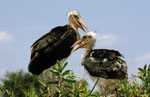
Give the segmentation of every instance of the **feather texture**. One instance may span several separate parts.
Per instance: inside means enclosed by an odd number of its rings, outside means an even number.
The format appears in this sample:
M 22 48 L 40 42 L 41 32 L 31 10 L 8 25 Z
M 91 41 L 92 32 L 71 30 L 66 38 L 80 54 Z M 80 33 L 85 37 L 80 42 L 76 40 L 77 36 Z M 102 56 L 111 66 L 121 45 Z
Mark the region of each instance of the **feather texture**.
M 59 26 L 52 29 L 51 31 L 44 35 L 36 41 L 35 41 L 31 47 L 31 57 L 28 68 L 31 73 L 35 74 L 39 74 L 43 72 L 43 71 L 51 66 L 55 65 L 55 64 L 57 60 L 59 61 L 63 59 L 63 58 L 67 58 L 70 54 L 72 50 L 72 48 L 71 47 L 76 40 L 77 39 L 77 35 L 74 29 L 69 26 L 70 25 L 66 25 L 64 26 Z
M 120 58 L 123 57 L 118 51 L 105 49 L 93 49 L 95 50 L 91 50 L 91 51 L 85 58 L 82 64 L 83 64 L 85 68 L 89 73 L 91 76 L 104 78 L 107 79 L 118 79 L 122 80 L 123 79 L 127 79 L 128 75 L 127 74 L 127 66 L 125 61 Z

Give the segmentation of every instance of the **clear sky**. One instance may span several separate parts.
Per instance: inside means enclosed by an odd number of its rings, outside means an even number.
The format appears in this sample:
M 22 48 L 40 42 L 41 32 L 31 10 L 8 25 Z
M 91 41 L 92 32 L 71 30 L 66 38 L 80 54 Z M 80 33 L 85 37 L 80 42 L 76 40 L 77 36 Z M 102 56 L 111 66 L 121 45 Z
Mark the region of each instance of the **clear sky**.
M 68 19 L 66 15 L 68 11 L 75 10 L 79 11 L 83 20 L 90 31 L 97 31 L 97 40 L 95 48 L 103 48 L 114 49 L 120 51 L 124 55 L 124 59 L 127 63 L 129 76 L 132 74 L 137 74 L 137 68 L 142 67 L 146 64 L 150 64 L 150 44 L 149 46 L 150 38 L 150 5 L 149 7 L 150 1 L 148 0 L 52 0 L 20 0 L 0 0 L 0 78 L 4 77 L 5 71 L 17 71 L 21 69 L 28 71 L 27 69 L 29 61 L 30 53 L 30 47 L 34 41 L 49 31 L 53 28 L 60 25 L 64 25 L 68 23 Z M 81 57 L 84 50 L 78 50 L 77 52 L 73 53 L 67 61 L 70 62 L 66 69 L 72 69 L 76 75 L 82 77 L 84 71 L 81 65 L 80 66 L 81 61 Z M 81 36 L 85 33 L 79 29 Z

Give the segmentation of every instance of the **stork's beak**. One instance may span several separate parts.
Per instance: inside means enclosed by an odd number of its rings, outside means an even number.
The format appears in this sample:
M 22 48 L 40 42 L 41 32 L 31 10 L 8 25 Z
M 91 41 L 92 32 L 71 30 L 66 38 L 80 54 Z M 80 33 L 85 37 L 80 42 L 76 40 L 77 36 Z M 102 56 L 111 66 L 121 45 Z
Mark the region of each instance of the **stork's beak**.
M 80 17 L 77 21 L 79 22 L 79 26 L 84 32 L 86 32 L 85 29 L 88 31 L 88 28 L 85 25 L 83 21 Z M 83 28 L 83 27 L 85 27 Z M 84 28 L 86 28 L 84 29 Z
M 74 51 L 78 50 L 80 48 L 85 48 L 86 46 L 86 44 L 84 40 L 86 39 L 80 39 L 74 43 L 71 47 L 76 47 L 74 46 L 79 45 Z
M 81 18 L 77 18 L 75 16 L 72 16 L 70 17 L 72 19 L 70 21 L 75 24 L 77 27 L 81 28 L 84 32 L 87 32 L 85 30 L 86 29 L 88 31 L 88 28 L 85 25 L 83 21 Z M 85 28 L 85 29 L 84 29 Z

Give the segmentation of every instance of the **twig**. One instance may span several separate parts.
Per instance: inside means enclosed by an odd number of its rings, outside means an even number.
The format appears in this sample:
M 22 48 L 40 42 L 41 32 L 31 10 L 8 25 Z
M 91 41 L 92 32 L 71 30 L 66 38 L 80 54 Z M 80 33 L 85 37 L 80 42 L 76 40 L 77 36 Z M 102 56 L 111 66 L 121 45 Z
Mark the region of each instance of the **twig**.
M 63 80 L 61 78 L 59 81 L 58 87 L 59 85 L 60 90 L 59 88 L 58 94 L 59 92 L 59 97 L 62 97 L 61 91 L 62 89 L 62 84 Z
M 47 86 L 40 80 L 37 81 L 45 87 Z
M 55 89 L 56 85 L 54 83 L 52 86 L 53 91 L 52 89 L 52 91 L 53 95 L 56 91 L 56 87 Z M 51 77 L 52 75 L 52 81 L 55 82 L 56 81 L 56 77 L 54 73 L 52 73 Z

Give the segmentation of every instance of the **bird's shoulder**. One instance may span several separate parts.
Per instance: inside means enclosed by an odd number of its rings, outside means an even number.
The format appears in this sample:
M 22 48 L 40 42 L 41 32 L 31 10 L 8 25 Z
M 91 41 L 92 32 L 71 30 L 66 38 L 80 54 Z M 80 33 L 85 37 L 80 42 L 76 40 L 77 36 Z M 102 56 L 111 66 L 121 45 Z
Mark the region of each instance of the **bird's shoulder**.
M 31 48 L 35 48 L 39 45 L 42 44 L 43 46 L 43 43 L 48 43 L 46 42 L 50 43 L 48 44 L 53 43 L 58 40 L 65 35 L 65 36 L 72 35 L 70 34 L 74 35 L 75 34 L 75 32 L 73 28 L 72 28 L 67 24 L 63 26 L 58 26 L 54 28 L 44 35 L 34 42 L 31 46 Z M 72 34 L 73 32 L 74 34 Z
M 95 57 L 98 58 L 106 58 L 111 59 L 120 57 L 124 57 L 123 56 L 119 51 L 111 49 L 94 49 L 90 51 L 89 56 Z
M 31 47 L 32 47 L 39 43 L 40 42 L 42 42 L 42 40 L 49 39 L 51 39 L 58 38 L 63 34 L 64 34 L 67 29 L 67 25 L 63 26 L 58 26 L 52 29 L 47 33 L 42 36 L 37 40 L 33 43 Z M 49 40 L 49 41 L 50 41 L 51 40 Z

